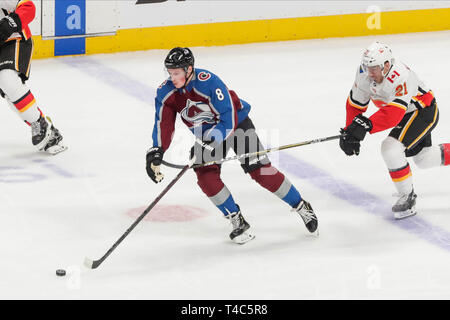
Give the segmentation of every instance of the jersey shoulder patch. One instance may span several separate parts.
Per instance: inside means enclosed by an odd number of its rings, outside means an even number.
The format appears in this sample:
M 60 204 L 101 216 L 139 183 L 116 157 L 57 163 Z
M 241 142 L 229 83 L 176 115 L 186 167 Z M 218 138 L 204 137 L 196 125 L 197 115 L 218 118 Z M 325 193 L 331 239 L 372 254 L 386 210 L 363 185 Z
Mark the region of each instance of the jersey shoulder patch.
M 405 81 L 408 79 L 410 72 L 409 70 L 405 68 L 400 65 L 394 65 L 392 69 L 391 69 L 386 77 L 387 82 L 391 84 L 393 86 L 395 86 Z
M 389 94 L 393 98 L 403 98 L 404 96 L 408 96 L 410 89 L 407 85 L 408 79 L 410 75 L 410 71 L 402 66 L 395 66 L 391 70 L 386 77 L 385 92 Z
M 199 81 L 208 81 L 212 77 L 211 73 L 204 71 L 200 71 L 202 72 L 199 72 L 197 77 Z
M 201 69 L 196 69 L 196 79 L 199 79 L 197 80 L 195 85 L 195 89 L 206 96 L 212 96 L 215 90 L 219 87 L 220 87 L 220 79 L 213 73 L 207 70 Z

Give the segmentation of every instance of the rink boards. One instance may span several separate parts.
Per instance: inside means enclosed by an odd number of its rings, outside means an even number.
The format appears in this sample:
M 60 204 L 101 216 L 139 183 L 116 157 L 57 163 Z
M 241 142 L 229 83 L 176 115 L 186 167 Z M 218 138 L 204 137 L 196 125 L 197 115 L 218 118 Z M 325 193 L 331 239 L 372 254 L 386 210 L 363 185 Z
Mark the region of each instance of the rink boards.
M 450 29 L 450 1 L 439 1 L 417 2 L 410 4 L 400 1 L 375 1 L 368 6 L 368 2 L 352 1 L 179 1 L 169 1 L 154 3 L 147 1 L 123 0 L 117 1 L 71 0 L 62 2 L 44 1 L 41 6 L 39 1 L 34 1 L 42 12 L 42 22 L 35 21 L 32 27 L 36 46 L 34 58 L 42 58 L 65 55 L 88 54 L 171 48 L 175 46 L 218 46 L 249 43 L 321 38 L 361 36 L 446 30 Z

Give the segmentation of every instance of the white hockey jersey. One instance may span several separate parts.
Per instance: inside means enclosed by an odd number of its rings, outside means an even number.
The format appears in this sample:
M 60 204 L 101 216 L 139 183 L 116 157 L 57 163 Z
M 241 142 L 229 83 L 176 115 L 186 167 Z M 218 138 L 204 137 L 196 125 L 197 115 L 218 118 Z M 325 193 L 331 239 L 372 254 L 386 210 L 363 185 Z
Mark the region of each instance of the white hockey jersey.
M 394 64 L 380 85 L 371 79 L 361 66 L 357 70 L 355 81 L 347 101 L 347 125 L 350 124 L 355 116 L 366 111 L 370 100 L 380 110 L 370 117 L 373 125 L 372 133 L 388 129 L 396 125 L 405 114 L 429 106 L 434 98 L 432 91 L 419 79 L 415 72 L 403 63 L 399 62 Z

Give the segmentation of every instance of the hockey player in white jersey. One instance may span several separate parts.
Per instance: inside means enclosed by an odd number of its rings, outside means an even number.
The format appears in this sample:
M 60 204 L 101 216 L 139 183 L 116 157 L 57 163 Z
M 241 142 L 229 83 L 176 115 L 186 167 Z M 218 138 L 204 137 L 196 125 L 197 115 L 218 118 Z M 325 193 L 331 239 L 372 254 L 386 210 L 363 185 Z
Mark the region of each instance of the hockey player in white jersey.
M 382 142 L 381 152 L 392 180 L 397 190 L 399 198 L 392 208 L 395 218 L 400 219 L 415 215 L 417 212 L 415 207 L 417 195 L 414 191 L 411 169 L 407 159 L 411 157 L 419 168 L 428 168 L 446 165 L 450 165 L 450 144 L 432 145 L 431 133 L 439 121 L 439 112 L 434 94 L 418 77 L 410 68 L 393 57 L 391 49 L 386 45 L 376 41 L 366 49 L 363 55 L 361 64 L 358 68 L 355 81 L 347 100 L 346 108 L 347 112 L 345 128 L 340 131 L 345 134 L 340 138 L 340 147 L 348 155 L 358 155 L 360 151 L 360 143 L 364 138 L 367 132 L 371 134 L 391 129 L 387 138 Z M 369 117 L 361 115 L 367 111 L 370 100 L 379 110 Z
M 50 119 L 43 114 L 36 101 L 31 91 L 25 83 L 29 76 L 31 59 L 33 50 L 33 44 L 31 32 L 28 25 L 34 19 L 36 10 L 34 3 L 30 0 L 0 0 L 0 94 L 17 113 L 24 122 L 31 127 L 32 143 L 38 150 L 47 152 L 51 154 L 56 154 L 66 149 L 62 141 L 62 137 L 58 130 L 54 127 Z

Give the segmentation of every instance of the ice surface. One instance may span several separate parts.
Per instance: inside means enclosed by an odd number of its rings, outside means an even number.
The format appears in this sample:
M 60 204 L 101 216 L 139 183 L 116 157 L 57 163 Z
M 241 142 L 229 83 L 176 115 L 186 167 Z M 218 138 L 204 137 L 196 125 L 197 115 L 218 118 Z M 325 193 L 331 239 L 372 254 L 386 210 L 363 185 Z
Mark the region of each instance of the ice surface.
M 153 51 L 59 58 L 34 61 L 29 85 L 40 106 L 62 133 L 69 150 L 54 157 L 36 152 L 32 146 L 29 130 L 2 100 L 0 109 L 1 125 L 0 149 L 0 299 L 13 299 L 349 299 L 450 298 L 450 168 L 421 170 L 411 163 L 417 194 L 418 216 L 400 222 L 393 219 L 389 209 L 395 199 L 390 195 L 395 191 L 379 151 L 386 132 L 366 137 L 359 157 L 346 157 L 335 141 L 287 150 L 272 155 L 273 162 L 297 186 L 304 198 L 311 202 L 319 218 L 320 237 L 309 235 L 300 218 L 289 210 L 288 206 L 246 176 L 236 162 L 223 165 L 223 177 L 257 238 L 240 247 L 227 238 L 231 227 L 197 186 L 194 172 L 188 172 L 161 201 L 158 209 L 150 213 L 98 269 L 89 271 L 83 264 L 84 258 L 99 259 L 178 172 L 174 169 L 162 168 L 166 178 L 161 185 L 154 185 L 145 173 L 145 152 L 150 147 L 154 116 L 153 100 L 156 88 L 166 77 L 162 62 L 168 50 Z M 450 36 L 448 31 L 387 36 L 282 42 L 193 49 L 198 67 L 211 70 L 242 98 L 252 105 L 251 117 L 264 143 L 270 147 L 337 134 L 345 119 L 345 104 L 363 48 L 376 39 L 390 44 L 396 57 L 409 65 L 435 93 L 440 109 L 440 123 L 432 134 L 435 143 L 450 142 L 450 92 L 448 88 Z M 173 144 L 165 159 L 185 164 L 192 137 L 179 120 Z M 55 277 L 55 269 L 67 269 L 67 277 Z

